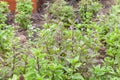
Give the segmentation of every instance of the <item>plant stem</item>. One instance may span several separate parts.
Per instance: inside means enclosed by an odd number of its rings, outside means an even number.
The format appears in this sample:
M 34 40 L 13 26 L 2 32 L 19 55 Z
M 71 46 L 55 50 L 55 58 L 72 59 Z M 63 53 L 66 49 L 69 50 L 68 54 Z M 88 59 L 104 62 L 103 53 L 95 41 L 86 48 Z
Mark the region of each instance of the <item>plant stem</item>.
M 40 69 L 39 58 L 38 57 L 36 58 L 37 64 L 37 70 L 39 73 Z

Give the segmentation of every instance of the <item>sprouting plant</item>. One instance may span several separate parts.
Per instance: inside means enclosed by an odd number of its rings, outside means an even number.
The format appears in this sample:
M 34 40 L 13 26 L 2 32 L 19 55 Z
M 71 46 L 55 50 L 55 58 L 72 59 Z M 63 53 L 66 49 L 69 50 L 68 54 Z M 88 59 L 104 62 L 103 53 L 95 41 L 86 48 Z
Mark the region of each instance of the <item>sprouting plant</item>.
M 80 4 L 79 15 L 80 13 L 81 19 L 84 23 L 85 20 L 85 22 L 89 22 L 95 15 L 99 10 L 101 8 L 101 4 L 97 1 L 92 0 L 84 1 L 86 0 L 81 0 L 79 4 Z
M 0 8 L 0 23 L 2 26 L 2 23 L 6 23 L 4 22 L 8 19 L 6 18 L 9 11 L 8 8 L 8 4 L 5 2 L 1 1 L 0 4 L 1 5 Z
M 22 44 L 16 43 L 14 36 L 13 27 L 5 24 L 4 23 L 0 24 L 1 30 L 0 28 L 0 79 L 5 80 L 20 80 L 21 78 L 27 80 L 119 80 L 120 76 L 120 49 L 119 51 L 120 43 L 120 33 L 119 18 L 120 20 L 119 13 L 119 5 L 112 7 L 111 14 L 108 15 L 101 19 L 100 18 L 98 22 L 92 22 L 92 19 L 94 15 L 95 17 L 97 11 L 100 9 L 95 6 L 99 6 L 101 5 L 97 2 L 99 1 L 92 0 L 84 1 L 86 0 L 82 0 L 79 2 L 84 3 L 80 5 L 80 9 L 81 23 L 76 23 L 76 21 L 74 21 L 75 17 L 73 16 L 74 12 L 72 8 L 69 6 L 67 4 L 64 0 L 59 0 L 61 1 L 55 1 L 51 7 L 50 13 L 54 19 L 54 21 L 53 21 L 47 19 L 49 15 L 44 15 L 46 22 L 43 26 L 43 28 L 38 28 L 34 29 L 30 28 L 26 31 L 28 32 L 27 39 L 26 43 Z M 22 24 L 27 30 L 27 26 L 29 22 L 28 20 L 27 24 L 24 20 L 26 20 L 26 15 L 30 15 L 31 11 L 31 5 L 29 5 L 29 1 L 24 3 L 23 2 L 19 0 L 17 10 L 20 11 L 16 15 L 16 19 L 20 25 L 22 21 Z M 64 23 L 69 23 L 69 28 L 65 27 Z M 6 53 L 1 56 L 2 52 Z M 87 7 L 86 9 L 86 5 L 87 3 Z M 19 19 L 18 17 L 17 15 L 19 15 Z
M 25 0 L 17 0 L 17 8 L 16 12 L 17 12 L 15 20 L 19 25 L 21 27 L 26 30 L 27 30 L 29 25 L 31 24 L 31 19 L 30 21 L 32 10 L 32 4 L 31 0 L 23 1 Z
M 5 2 L 0 2 L 0 6 L 1 4 L 0 9 L 0 52 L 1 54 L 8 51 L 9 49 L 10 51 L 11 42 L 12 36 L 11 38 L 13 29 L 12 27 L 7 25 L 8 24 L 5 24 L 6 19 L 7 21 L 7 13 L 9 12 L 8 8 L 8 4 Z
M 66 2 L 63 0 L 58 0 L 56 1 L 55 1 L 52 5 L 49 10 L 49 12 L 53 17 L 61 20 L 65 22 L 69 21 L 67 20 L 69 19 L 73 19 L 75 16 L 72 6 L 68 6 Z

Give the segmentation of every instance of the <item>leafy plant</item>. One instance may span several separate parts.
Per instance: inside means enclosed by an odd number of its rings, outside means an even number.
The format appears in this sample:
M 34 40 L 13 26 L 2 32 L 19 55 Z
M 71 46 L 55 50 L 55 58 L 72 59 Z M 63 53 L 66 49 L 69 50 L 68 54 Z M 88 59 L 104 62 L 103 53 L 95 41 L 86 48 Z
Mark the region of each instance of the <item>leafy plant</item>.
M 0 69 L 0 76 L 1 74 L 0 79 L 6 79 L 6 77 L 7 77 L 9 72 L 11 69 L 10 68 L 11 66 L 9 64 L 9 60 L 8 59 L 13 53 L 13 44 L 15 40 L 14 35 L 14 30 L 13 26 L 5 24 L 5 23 L 7 19 L 7 15 L 9 11 L 8 8 L 8 4 L 5 2 L 0 2 L 0 6 L 1 4 L 0 9 L 0 17 L 1 15 L 0 20 L 0 67 L 3 69 Z M 13 39 L 14 37 L 14 41 Z
M 11 49 L 11 47 L 10 49 L 11 45 L 12 37 L 10 37 L 14 34 L 12 34 L 13 28 L 12 27 L 5 24 L 5 22 L 7 19 L 7 13 L 9 12 L 8 8 L 8 4 L 5 2 L 0 2 L 0 6 L 1 4 L 0 9 L 0 17 L 1 15 L 0 20 L 0 52 L 1 54 L 5 52 L 6 52 Z
M 28 28 L 28 26 L 31 22 L 25 22 L 26 18 L 23 18 L 24 16 L 26 17 L 26 15 L 30 15 L 31 11 L 31 2 L 26 3 L 28 2 L 23 3 L 21 2 L 25 2 L 21 0 L 18 5 L 19 7 L 17 8 L 19 12 L 16 15 L 16 19 L 20 25 L 24 25 L 25 29 L 27 29 L 27 41 L 24 43 L 18 43 L 15 36 L 14 37 L 14 32 L 13 27 L 9 26 L 5 24 L 4 23 L 0 24 L 2 28 L 0 30 L 0 53 L 4 52 L 3 57 L 0 57 L 0 79 L 5 80 L 18 80 L 22 78 L 26 80 L 119 80 L 120 76 L 120 56 L 119 52 L 120 42 L 119 38 L 120 34 L 119 23 L 119 12 L 120 6 L 118 5 L 113 6 L 111 10 L 111 14 L 105 16 L 101 14 L 101 18 L 95 17 L 99 19 L 98 22 L 92 22 L 92 17 L 97 15 L 96 14 L 100 7 L 100 4 L 96 1 L 91 0 L 87 1 L 81 0 L 80 10 L 80 14 L 82 22 L 80 23 L 76 23 L 73 9 L 69 6 L 67 4 L 64 0 L 56 1 L 53 4 L 50 9 L 50 12 L 54 20 L 47 19 L 49 15 L 47 15 L 47 14 L 42 17 L 44 17 L 46 21 L 42 29 L 38 28 L 32 29 L 34 28 Z M 69 23 L 69 28 L 65 28 L 65 23 Z M 25 9 L 22 7 L 26 7 Z M 17 15 L 19 15 L 19 19 L 18 17 Z M 99 6 L 99 8 L 96 7 Z
M 21 27 L 26 30 L 27 30 L 29 25 L 31 24 L 31 19 L 30 21 L 31 17 L 32 9 L 32 4 L 31 0 L 23 1 L 25 0 L 17 0 L 17 11 L 16 9 L 17 12 L 15 20 L 20 26 Z
M 53 17 L 61 20 L 65 22 L 68 22 L 68 19 L 73 19 L 75 16 L 72 6 L 68 6 L 66 2 L 63 0 L 58 0 L 54 2 L 51 6 L 49 10 L 49 12 Z
M 86 0 L 81 0 L 79 4 L 80 4 L 79 15 L 80 13 L 81 19 L 83 22 L 89 22 L 95 15 L 100 9 L 101 8 L 101 4 L 97 1 L 92 0 L 84 1 Z
M 0 9 L 0 23 L 1 25 L 4 24 L 7 19 L 8 18 L 6 18 L 9 11 L 8 8 L 8 4 L 6 2 L 0 1 L 0 6 L 1 4 Z

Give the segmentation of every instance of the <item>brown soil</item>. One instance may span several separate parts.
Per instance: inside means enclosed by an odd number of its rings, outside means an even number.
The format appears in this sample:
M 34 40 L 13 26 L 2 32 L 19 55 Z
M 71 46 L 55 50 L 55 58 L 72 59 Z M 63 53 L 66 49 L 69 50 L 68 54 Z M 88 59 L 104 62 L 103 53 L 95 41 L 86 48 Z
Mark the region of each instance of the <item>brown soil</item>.
M 100 1 L 103 6 L 102 10 L 101 8 L 100 11 L 99 10 L 98 14 L 109 14 L 110 8 L 111 10 L 112 5 L 115 5 L 116 4 L 115 0 L 100 0 Z
M 101 0 L 99 1 L 103 4 L 103 8 L 107 8 L 111 7 L 111 6 L 116 4 L 115 0 Z

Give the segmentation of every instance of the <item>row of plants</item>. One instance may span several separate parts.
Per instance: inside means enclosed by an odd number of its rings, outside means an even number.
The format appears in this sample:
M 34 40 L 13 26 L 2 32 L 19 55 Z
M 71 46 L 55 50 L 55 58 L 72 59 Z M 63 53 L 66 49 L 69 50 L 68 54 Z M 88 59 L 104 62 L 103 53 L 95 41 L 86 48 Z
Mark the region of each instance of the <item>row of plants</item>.
M 18 1 L 18 5 L 17 8 L 18 14 L 16 15 L 16 19 L 15 19 L 19 26 L 25 29 L 27 33 L 28 41 L 24 44 L 20 44 L 19 41 L 15 35 L 13 27 L 5 27 L 10 25 L 5 24 L 6 19 L 6 13 L 3 11 L 6 11 L 5 8 L 0 7 L 1 8 L 0 15 L 4 15 L 5 16 L 0 18 L 3 21 L 0 21 L 2 28 L 0 29 L 0 42 L 5 46 L 0 46 L 1 51 L 8 51 L 3 53 L 0 52 L 0 54 L 4 56 L 5 57 L 0 57 L 0 78 L 3 80 L 119 80 L 120 76 L 119 53 L 119 37 L 120 33 L 119 26 L 119 12 L 120 6 L 118 5 L 113 6 L 109 15 L 97 15 L 98 10 L 99 12 L 100 6 L 98 9 L 98 6 L 102 5 L 97 1 L 89 0 L 85 2 L 84 0 L 80 1 L 80 3 L 78 3 L 79 7 L 77 13 L 75 13 L 74 8 L 66 4 L 68 3 L 63 0 L 58 0 L 53 3 L 50 7 L 48 15 L 44 14 L 44 20 L 46 20 L 45 24 L 43 25 L 43 29 L 38 28 L 34 29 L 27 26 L 31 25 L 30 16 L 32 9 L 31 5 L 31 1 L 30 1 L 23 3 L 22 0 Z M 91 20 L 95 17 L 100 20 L 98 22 L 94 22 Z M 81 16 L 80 17 L 79 22 L 76 21 L 77 15 Z M 4 4 L 4 6 L 7 6 L 7 4 L 1 1 L 0 5 Z M 46 18 L 50 15 L 53 17 L 50 19 Z M 4 33 L 1 32 L 2 31 L 4 31 Z
M 32 8 L 31 4 L 32 6 L 31 0 L 27 1 L 19 0 L 17 2 L 17 11 L 16 9 L 17 14 L 15 16 L 15 23 L 17 23 L 17 26 L 15 24 L 13 25 L 8 25 L 6 21 L 7 21 L 7 17 L 10 12 L 8 8 L 9 5 L 6 3 L 8 2 L 0 1 L 0 6 L 1 4 L 0 9 L 0 79 L 3 80 L 7 80 L 11 77 L 12 77 L 14 73 L 14 70 L 15 66 L 13 65 L 16 65 L 15 58 L 15 56 L 19 53 L 15 53 L 18 48 L 20 48 L 20 44 L 19 39 L 20 38 L 16 37 L 16 31 L 18 30 L 15 30 L 16 28 L 17 27 L 21 28 L 25 30 L 27 30 L 28 26 L 32 24 L 29 23 L 31 23 L 30 18 L 32 12 Z

